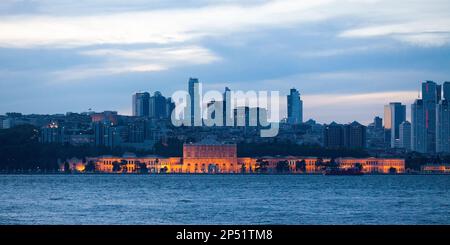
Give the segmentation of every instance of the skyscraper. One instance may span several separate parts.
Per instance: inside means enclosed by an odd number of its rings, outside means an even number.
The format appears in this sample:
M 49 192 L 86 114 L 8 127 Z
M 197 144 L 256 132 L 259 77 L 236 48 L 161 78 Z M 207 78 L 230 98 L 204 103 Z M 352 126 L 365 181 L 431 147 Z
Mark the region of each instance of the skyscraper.
M 375 130 L 381 130 L 383 127 L 383 119 L 378 116 L 377 115 L 374 119 L 373 125 Z
M 391 110 L 390 105 L 385 105 L 384 108 L 384 139 L 386 149 L 391 147 Z
M 448 81 L 447 81 L 443 83 L 443 98 L 446 100 L 450 100 L 450 82 Z
M 293 124 L 299 124 L 303 122 L 303 103 L 300 97 L 300 93 L 294 88 L 292 88 L 289 95 L 287 95 L 287 99 L 288 123 Z
M 169 120 L 171 117 L 172 113 L 175 108 L 175 104 L 170 97 L 168 99 L 167 97 L 166 104 L 166 110 L 167 116 L 166 116 Z
M 411 132 L 412 150 L 418 152 L 423 153 L 427 152 L 426 143 L 425 119 L 425 113 L 424 104 L 422 99 L 416 99 L 414 103 L 411 106 L 411 120 L 412 124 L 411 127 Z
M 151 118 L 160 119 L 167 118 L 167 99 L 158 91 L 157 91 L 150 97 L 149 102 L 149 117 Z
M 190 110 L 191 126 L 202 126 L 201 110 L 200 91 L 200 87 L 199 89 L 200 84 L 198 79 L 196 78 L 190 78 L 188 83 L 189 93 L 189 100 Z
M 443 153 L 441 152 L 450 153 L 450 109 L 449 100 L 445 99 L 440 101 L 437 105 L 436 114 L 436 153 Z M 445 89 L 446 87 L 444 82 L 444 98 L 445 96 Z
M 408 151 L 411 150 L 411 123 L 407 121 L 405 121 L 401 123 L 399 127 L 399 147 L 404 149 Z
M 399 127 L 402 122 L 406 120 L 406 106 L 398 102 L 393 102 L 385 106 L 384 115 L 385 113 L 385 129 L 390 131 L 390 144 L 391 148 L 394 148 L 399 146 Z
M 416 115 L 419 117 L 423 117 L 423 122 L 416 125 L 412 124 L 415 132 L 422 131 L 418 134 L 424 134 L 425 138 L 425 147 L 424 152 L 429 153 L 436 153 L 436 106 L 441 99 L 441 86 L 436 84 L 432 81 L 427 81 L 422 83 L 422 91 L 423 115 Z
M 149 106 L 150 94 L 147 92 L 143 92 L 141 93 L 135 93 L 132 98 L 132 115 L 135 116 L 141 117 L 145 116 L 149 116 Z
M 391 109 L 390 105 L 385 105 L 384 108 L 384 127 L 386 130 L 390 130 L 391 128 Z
M 225 87 L 225 90 L 223 94 L 223 102 L 222 106 L 223 112 L 223 126 L 229 126 L 233 125 L 234 121 L 233 117 L 234 113 L 234 111 L 231 104 L 231 90 L 227 87 Z

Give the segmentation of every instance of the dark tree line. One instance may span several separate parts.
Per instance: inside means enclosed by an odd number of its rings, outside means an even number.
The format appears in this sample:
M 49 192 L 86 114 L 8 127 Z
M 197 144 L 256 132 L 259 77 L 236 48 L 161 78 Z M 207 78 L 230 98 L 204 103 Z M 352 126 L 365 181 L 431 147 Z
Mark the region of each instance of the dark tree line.
M 81 146 L 77 146 L 57 144 L 43 144 L 39 143 L 39 131 L 36 127 L 29 125 L 21 125 L 10 129 L 0 129 L 0 171 L 6 171 L 29 170 L 33 171 L 40 170 L 56 171 L 59 167 L 57 163 L 58 159 L 63 160 L 74 157 L 82 159 L 89 156 L 110 155 L 122 156 L 128 149 L 101 147 L 96 147 L 88 145 Z M 141 154 L 151 154 L 154 152 L 150 151 L 148 152 L 137 152 Z M 89 169 L 93 166 L 87 166 Z

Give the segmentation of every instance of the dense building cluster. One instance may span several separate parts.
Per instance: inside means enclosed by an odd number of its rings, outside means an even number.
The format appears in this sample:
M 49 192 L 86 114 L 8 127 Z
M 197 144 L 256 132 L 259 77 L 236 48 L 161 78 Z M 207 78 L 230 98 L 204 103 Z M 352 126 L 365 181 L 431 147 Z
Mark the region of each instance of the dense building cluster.
M 115 111 L 72 113 L 48 115 L 23 115 L 19 113 L 9 113 L 0 116 L 0 128 L 9 128 L 24 124 L 31 124 L 40 129 L 40 142 L 44 144 L 54 143 L 61 144 L 98 146 L 112 148 L 120 147 L 131 150 L 152 150 L 156 143 L 174 138 L 182 142 L 198 142 L 208 137 L 219 139 L 228 143 L 257 143 L 288 142 L 292 144 L 322 146 L 329 149 L 365 149 L 372 155 L 388 157 L 411 151 L 427 154 L 450 153 L 450 82 L 445 82 L 442 86 L 430 81 L 422 82 L 422 96 L 411 105 L 411 123 L 406 119 L 406 106 L 399 102 L 392 102 L 384 107 L 384 118 L 375 117 L 373 123 L 366 126 L 355 121 L 347 124 L 332 123 L 328 124 L 320 124 L 312 119 L 305 121 L 303 117 L 303 102 L 297 89 L 291 89 L 286 97 L 286 118 L 280 120 L 278 134 L 272 138 L 261 137 L 258 131 L 269 119 L 270 112 L 264 107 L 237 106 L 231 109 L 231 115 L 222 115 L 224 127 L 206 125 L 202 122 L 196 122 L 202 102 L 195 96 L 202 92 L 198 90 L 199 80 L 191 77 L 188 82 L 188 93 L 191 99 L 187 116 L 194 127 L 188 126 L 175 127 L 170 119 L 176 105 L 170 97 L 166 97 L 157 91 L 152 94 L 148 92 L 139 92 L 132 95 L 132 116 L 120 115 Z M 222 112 L 216 111 L 217 108 L 226 108 L 232 105 L 228 94 L 231 90 L 227 86 L 224 90 L 222 100 L 212 100 L 206 104 L 207 115 L 215 116 Z M 231 118 L 231 127 L 227 122 Z M 251 115 L 256 115 L 257 121 Z
M 403 149 L 407 151 L 413 151 L 427 154 L 446 153 L 450 153 L 450 110 L 449 106 L 450 94 L 450 82 L 444 82 L 443 85 L 439 85 L 432 81 L 427 81 L 422 83 L 421 98 L 416 99 L 411 106 L 411 122 L 406 120 L 406 106 L 397 101 L 385 106 L 384 121 L 384 133 L 386 141 L 390 142 L 389 146 L 392 148 Z

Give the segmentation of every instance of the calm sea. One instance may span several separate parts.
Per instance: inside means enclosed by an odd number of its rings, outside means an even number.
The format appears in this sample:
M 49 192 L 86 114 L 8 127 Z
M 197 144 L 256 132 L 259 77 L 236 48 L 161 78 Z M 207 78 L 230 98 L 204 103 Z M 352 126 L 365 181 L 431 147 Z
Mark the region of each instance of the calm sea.
M 450 176 L 435 175 L 373 176 L 266 175 L 24 175 L 0 175 L 0 224 L 450 224 Z

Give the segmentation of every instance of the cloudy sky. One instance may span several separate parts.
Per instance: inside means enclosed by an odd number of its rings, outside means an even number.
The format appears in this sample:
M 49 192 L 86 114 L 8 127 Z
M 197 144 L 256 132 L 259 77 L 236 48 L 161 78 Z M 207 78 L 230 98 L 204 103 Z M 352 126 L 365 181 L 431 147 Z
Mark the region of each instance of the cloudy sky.
M 338 121 L 343 123 L 355 120 L 367 123 L 376 115 L 382 115 L 384 104 L 390 101 L 399 101 L 409 104 L 418 96 L 419 81 L 432 80 L 440 83 L 450 79 L 450 2 L 446 0 L 338 0 L 247 0 L 144 0 L 0 0 L 0 114 L 11 111 L 26 113 L 58 113 L 87 111 L 89 107 L 96 111 L 115 110 L 128 115 L 131 110 L 131 94 L 137 91 L 160 91 L 165 95 L 171 95 L 175 90 L 186 89 L 188 77 L 198 77 L 204 84 L 205 89 L 223 90 L 224 86 L 242 90 L 279 90 L 284 96 L 292 86 L 299 89 L 303 97 L 305 118 L 313 118 L 320 122 Z

